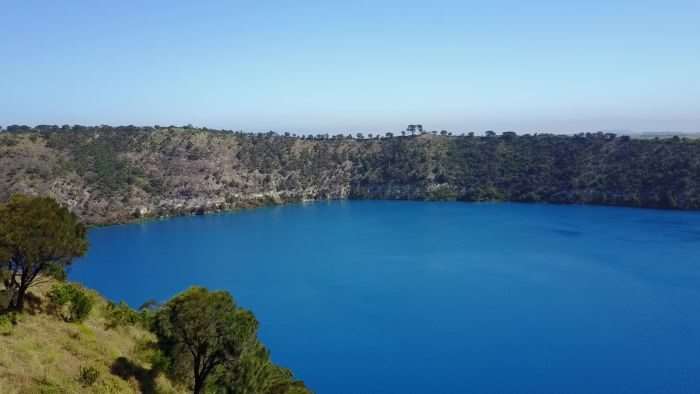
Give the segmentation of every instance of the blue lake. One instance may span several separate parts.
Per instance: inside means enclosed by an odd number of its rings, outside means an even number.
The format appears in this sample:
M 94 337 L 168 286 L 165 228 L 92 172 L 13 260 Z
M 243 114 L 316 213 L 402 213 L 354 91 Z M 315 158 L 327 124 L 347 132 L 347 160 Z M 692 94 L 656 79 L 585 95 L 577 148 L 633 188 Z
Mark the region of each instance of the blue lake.
M 700 393 L 700 213 L 601 207 L 495 203 L 491 204 L 362 201 L 292 205 L 229 214 L 189 217 L 94 229 L 89 234 L 91 245 L 88 256 L 74 265 L 70 276 L 114 300 L 124 300 L 136 307 L 148 299 L 165 300 L 193 284 L 230 291 L 239 304 L 254 311 L 261 324 L 260 337 L 271 350 L 274 361 L 293 370 L 310 388 L 320 394 L 417 393 Z

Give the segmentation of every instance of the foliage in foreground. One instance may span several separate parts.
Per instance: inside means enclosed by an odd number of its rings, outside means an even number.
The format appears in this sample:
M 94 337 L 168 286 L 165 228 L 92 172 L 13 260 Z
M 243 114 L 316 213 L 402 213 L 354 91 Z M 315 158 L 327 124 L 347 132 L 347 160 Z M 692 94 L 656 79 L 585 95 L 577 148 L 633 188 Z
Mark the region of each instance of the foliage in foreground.
M 98 393 L 180 393 L 194 391 L 195 362 L 185 342 L 196 338 L 201 368 L 204 360 L 210 360 L 210 372 L 204 379 L 198 392 L 216 394 L 310 394 L 303 382 L 295 380 L 291 371 L 276 365 L 271 361 L 269 352 L 257 338 L 257 322 L 251 313 L 236 306 L 227 292 L 211 292 L 201 288 L 189 289 L 161 307 L 142 308 L 138 311 L 129 308 L 126 304 L 109 302 L 93 292 L 74 284 L 51 280 L 32 289 L 32 296 L 39 306 L 30 313 L 5 312 L 0 317 L 0 392 L 12 394 L 45 392 Z M 92 311 L 80 320 L 56 316 L 54 302 L 58 299 L 72 299 L 74 294 L 82 294 L 93 301 Z
M 145 328 L 150 327 L 151 314 L 149 310 L 143 309 L 139 312 L 136 311 L 130 308 L 125 302 L 122 301 L 118 303 L 109 302 L 107 306 L 106 315 L 107 322 L 106 327 L 110 329 L 121 327 L 139 325 Z
M 99 370 L 91 366 L 86 367 L 81 367 L 78 378 L 79 383 L 85 386 L 90 386 L 94 385 L 98 378 L 99 378 L 100 374 Z
M 153 334 L 138 325 L 111 329 L 106 329 L 107 301 L 89 289 L 82 289 L 94 301 L 92 310 L 82 322 L 67 322 L 54 314 L 48 295 L 56 281 L 52 280 L 43 282 L 30 289 L 31 308 L 26 308 L 24 313 L 8 312 L 0 315 L 0 394 L 64 393 L 91 394 L 155 393 L 162 394 L 187 393 L 186 388 L 178 385 L 164 375 L 152 372 L 152 355 L 146 350 L 155 340 Z
M 40 276 L 65 276 L 65 268 L 69 266 L 75 258 L 83 255 L 87 249 L 86 230 L 75 215 L 52 199 L 45 197 L 30 197 L 16 194 L 5 204 L 0 204 L 0 273 L 5 289 L 6 308 L 22 311 L 25 303 L 25 296 L 29 288 L 35 285 Z
M 23 371 L 53 367 L 60 359 L 60 369 L 72 364 L 70 383 L 63 381 L 56 383 L 45 376 L 30 375 L 36 384 L 28 385 L 10 381 L 9 386 L 32 387 L 32 392 L 126 392 L 115 384 L 114 375 L 126 380 L 135 379 L 141 392 L 156 392 L 156 381 L 163 370 L 174 381 L 192 388 L 194 393 L 283 394 L 308 393 L 302 382 L 294 381 L 291 372 L 271 363 L 268 352 L 257 339 L 258 322 L 251 312 L 238 307 L 229 293 L 220 291 L 212 292 L 200 287 L 193 287 L 175 297 L 162 307 L 148 301 L 138 313 L 123 303 L 108 302 L 75 284 L 56 281 L 65 277 L 65 269 L 74 258 L 85 253 L 87 246 L 85 228 L 73 214 L 50 198 L 28 197 L 16 195 L 6 205 L 0 205 L 0 275 L 3 287 L 0 292 L 10 308 L 0 308 L 0 392 L 5 392 L 6 376 L 27 376 Z M 140 365 L 125 356 L 123 350 L 109 352 L 112 343 L 97 341 L 97 331 L 104 338 L 110 338 L 108 332 L 118 333 L 133 330 L 140 331 L 139 338 L 128 345 L 142 356 Z M 12 368 L 23 363 L 14 357 L 32 358 L 45 356 L 49 348 L 45 341 L 61 346 L 46 360 L 18 368 Z M 32 299 L 30 313 L 23 315 L 25 298 Z M 39 289 L 39 295 L 28 293 L 29 288 Z M 73 323 L 74 328 L 63 327 L 64 323 Z M 22 347 L 25 342 L 31 343 L 29 350 Z M 98 320 L 90 320 L 94 314 L 99 314 Z M 84 352 L 85 346 L 93 352 Z M 61 369 L 65 378 L 67 370 Z M 101 373 L 108 368 L 109 374 Z
M 88 316 L 93 307 L 94 301 L 88 294 L 75 284 L 55 284 L 47 295 L 56 314 L 67 322 L 77 322 L 84 321 Z
M 212 292 L 200 287 L 192 287 L 167 303 L 157 314 L 154 321 L 154 332 L 158 340 L 158 347 L 169 360 L 169 372 L 192 387 L 194 393 L 210 392 L 243 394 L 244 393 L 275 394 L 308 392 L 302 382 L 295 382 L 290 372 L 272 364 L 268 353 L 257 339 L 258 322 L 251 312 L 237 307 L 229 293 L 220 291 Z
M 219 368 L 215 370 L 208 386 L 212 392 L 231 394 L 308 394 L 309 392 L 303 382 L 295 380 L 291 371 L 274 364 L 270 358 L 269 352 L 259 341 L 255 340 L 244 350 L 238 362 L 230 368 Z

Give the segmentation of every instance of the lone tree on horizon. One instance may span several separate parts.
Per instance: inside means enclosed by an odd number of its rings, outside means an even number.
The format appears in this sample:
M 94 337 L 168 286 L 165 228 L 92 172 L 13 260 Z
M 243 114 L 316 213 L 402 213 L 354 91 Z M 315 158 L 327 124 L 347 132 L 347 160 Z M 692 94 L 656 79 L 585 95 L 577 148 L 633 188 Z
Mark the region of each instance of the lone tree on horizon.
M 33 197 L 15 194 L 6 204 L 0 204 L 0 274 L 8 296 L 8 309 L 23 311 L 26 293 L 29 288 L 39 283 L 38 278 L 43 275 L 65 277 L 65 268 L 69 266 L 75 258 L 83 255 L 87 250 L 86 228 L 79 222 L 77 216 L 51 198 L 47 197 Z

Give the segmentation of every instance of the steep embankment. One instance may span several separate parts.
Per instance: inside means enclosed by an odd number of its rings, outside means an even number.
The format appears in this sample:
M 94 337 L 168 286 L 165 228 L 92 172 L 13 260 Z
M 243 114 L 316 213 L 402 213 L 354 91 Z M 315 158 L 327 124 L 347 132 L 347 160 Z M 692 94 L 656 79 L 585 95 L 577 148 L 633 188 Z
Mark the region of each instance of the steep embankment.
M 29 312 L 18 316 L 19 322 L 15 327 L 4 320 L 0 323 L 0 394 L 68 393 L 139 393 L 144 392 L 173 393 L 188 392 L 185 388 L 175 385 L 162 374 L 153 374 L 149 364 L 149 343 L 155 340 L 153 334 L 137 326 L 108 328 L 106 315 L 107 302 L 98 294 L 91 292 L 95 302 L 92 312 L 83 323 L 67 323 L 50 313 L 45 294 L 53 282 L 34 288 L 29 304 Z M 81 367 L 95 370 L 94 381 L 81 382 Z
M 307 199 L 338 199 L 351 198 L 539 201 L 561 203 L 587 203 L 682 209 L 700 209 L 700 141 L 679 139 L 639 140 L 599 133 L 574 136 L 539 135 L 529 136 L 452 137 L 428 135 L 377 139 L 323 138 L 305 139 L 265 134 L 257 135 L 195 129 L 112 127 L 60 129 L 46 127 L 36 130 L 0 134 L 0 200 L 6 200 L 13 192 L 50 195 L 67 205 L 88 223 L 103 224 L 127 221 L 139 216 L 157 216 L 240 208 Z

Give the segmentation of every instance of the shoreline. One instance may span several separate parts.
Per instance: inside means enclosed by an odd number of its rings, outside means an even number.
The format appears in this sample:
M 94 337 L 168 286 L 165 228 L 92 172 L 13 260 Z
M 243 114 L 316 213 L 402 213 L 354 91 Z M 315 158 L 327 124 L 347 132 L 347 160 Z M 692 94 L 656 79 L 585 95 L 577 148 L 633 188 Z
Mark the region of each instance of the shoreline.
M 198 216 L 224 215 L 257 210 L 263 208 L 269 208 L 305 204 L 315 204 L 323 202 L 346 202 L 369 201 L 429 203 L 453 203 L 476 204 L 511 204 L 565 206 L 578 206 L 608 208 L 620 208 L 649 211 L 688 213 L 700 214 L 700 209 L 691 209 L 648 207 L 630 205 L 577 202 L 522 201 L 500 200 L 478 200 L 473 201 L 461 200 L 393 199 L 341 198 L 335 199 L 317 199 L 293 200 L 240 207 L 217 209 L 184 210 L 178 213 L 139 217 L 128 220 L 87 224 L 87 229 L 146 223 L 171 219 Z

